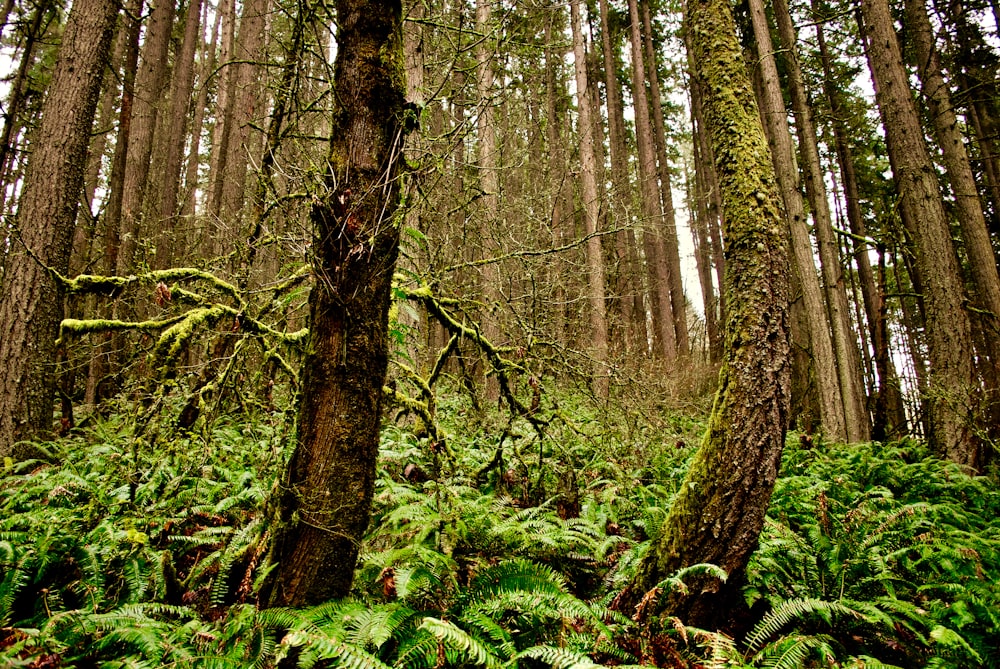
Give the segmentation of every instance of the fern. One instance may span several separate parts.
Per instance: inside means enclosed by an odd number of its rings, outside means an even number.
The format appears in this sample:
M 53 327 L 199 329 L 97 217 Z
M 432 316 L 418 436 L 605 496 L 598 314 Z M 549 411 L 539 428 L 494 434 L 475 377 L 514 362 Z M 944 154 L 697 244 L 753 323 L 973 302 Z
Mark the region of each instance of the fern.
M 463 630 L 452 623 L 427 616 L 423 621 L 419 629 L 428 631 L 441 642 L 446 650 L 456 651 L 459 655 L 476 664 L 485 666 L 492 669 L 500 666 L 500 661 L 485 645 Z
M 552 646 L 543 645 L 532 647 L 520 652 L 515 659 L 529 658 L 543 662 L 555 669 L 596 669 L 604 666 L 594 662 L 587 655 Z

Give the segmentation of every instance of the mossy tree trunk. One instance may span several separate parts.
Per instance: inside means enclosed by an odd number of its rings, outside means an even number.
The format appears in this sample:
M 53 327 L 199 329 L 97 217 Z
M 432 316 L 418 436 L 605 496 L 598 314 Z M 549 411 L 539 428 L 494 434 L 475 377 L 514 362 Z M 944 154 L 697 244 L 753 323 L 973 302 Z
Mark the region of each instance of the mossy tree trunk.
M 291 459 L 279 499 L 280 515 L 271 559 L 278 564 L 269 595 L 270 605 L 304 606 L 348 594 L 362 536 L 367 529 L 374 484 L 383 385 L 388 359 L 387 331 L 392 277 L 398 253 L 399 230 L 395 216 L 400 197 L 401 125 L 405 86 L 400 0 L 337 0 L 338 42 L 334 84 L 338 106 L 332 124 L 327 197 L 313 207 L 315 285 L 310 295 L 311 343 L 305 362 L 299 411 L 298 443 Z
M 67 273 L 78 206 L 83 190 L 88 148 L 102 80 L 107 64 L 115 18 L 121 6 L 119 0 L 77 0 L 70 11 L 58 56 L 26 174 L 16 221 L 16 237 L 7 260 L 4 289 L 0 298 L 0 458 L 18 454 L 13 447 L 19 440 L 51 435 L 56 352 L 55 343 L 63 313 L 62 298 L 59 287 L 46 268 Z
M 727 0 L 689 0 L 686 21 L 695 72 L 704 93 L 704 113 L 719 176 L 725 221 L 726 257 L 725 290 L 728 308 L 724 331 L 724 354 L 718 391 L 706 435 L 662 527 L 661 536 L 643 560 L 633 590 L 645 594 L 681 567 L 706 562 L 720 566 L 731 575 L 725 584 L 708 576 L 690 584 L 688 594 L 670 599 L 665 607 L 689 625 L 717 627 L 740 597 L 738 587 L 750 556 L 756 547 L 777 474 L 788 419 L 790 358 L 787 281 L 789 262 L 781 204 L 771 160 Z

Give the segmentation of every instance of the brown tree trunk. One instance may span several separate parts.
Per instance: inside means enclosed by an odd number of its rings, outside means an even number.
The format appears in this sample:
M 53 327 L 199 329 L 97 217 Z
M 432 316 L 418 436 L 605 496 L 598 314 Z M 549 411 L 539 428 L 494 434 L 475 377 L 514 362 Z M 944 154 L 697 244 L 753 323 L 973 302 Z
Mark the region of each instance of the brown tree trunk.
M 677 351 L 680 356 L 688 356 L 690 351 L 685 300 L 679 253 L 675 206 L 673 200 L 672 183 L 667 155 L 666 132 L 659 81 L 658 64 L 652 38 L 652 26 L 649 2 L 641 2 L 643 37 L 643 56 L 645 63 L 645 71 L 649 86 L 650 115 L 653 121 L 653 138 L 655 147 L 663 217 L 662 236 L 669 282 L 673 324 Z
M 598 228 L 599 202 L 597 185 L 598 169 L 594 143 L 594 111 L 591 107 L 591 92 L 586 65 L 586 53 L 580 15 L 579 0 L 570 0 L 577 102 L 579 115 L 578 122 L 580 142 L 582 196 L 583 201 L 586 233 L 590 236 L 587 242 L 588 301 L 590 308 L 590 352 L 593 361 L 591 386 L 594 393 L 600 400 L 607 401 L 609 392 L 608 335 L 605 299 L 605 274 L 601 238 L 597 236 Z
M 905 433 L 907 424 L 897 372 L 890 353 L 890 341 L 885 314 L 886 305 L 882 292 L 877 288 L 869 257 L 869 245 L 866 240 L 868 234 L 862 214 L 860 196 L 853 155 L 848 139 L 848 132 L 843 120 L 846 115 L 840 92 L 833 78 L 832 62 L 826 43 L 822 21 L 816 23 L 817 42 L 824 74 L 824 90 L 832 112 L 831 121 L 834 143 L 843 183 L 848 223 L 851 229 L 855 263 L 878 375 L 878 392 L 873 409 L 872 438 L 882 441 L 889 436 L 900 436 Z M 819 16 L 819 7 L 814 3 L 814 10 Z
M 135 81 L 135 92 L 122 197 L 120 245 L 116 266 L 116 274 L 123 276 L 135 271 L 137 260 L 138 240 L 145 201 L 159 107 L 163 100 L 166 86 L 167 56 L 174 17 L 174 0 L 158 0 L 151 11 L 145 33 L 145 40 Z
M 816 270 L 803 199 L 799 190 L 799 174 L 768 28 L 761 0 L 750 0 L 751 15 L 757 48 L 757 61 L 761 87 L 760 104 L 770 146 L 772 159 L 785 207 L 793 254 L 809 326 L 809 348 L 812 354 L 820 401 L 821 422 L 826 436 L 834 441 L 845 441 L 855 436 L 848 433 L 842 392 L 823 294 Z
M 648 277 L 654 335 L 654 353 L 668 363 L 673 362 L 677 354 L 677 346 L 670 290 L 671 283 L 664 242 L 661 233 L 663 229 L 663 212 L 661 208 L 654 142 L 647 95 L 645 87 L 646 76 L 643 60 L 643 43 L 640 30 L 641 22 L 638 11 L 637 0 L 628 0 L 631 22 L 630 36 L 632 51 L 634 108 L 636 119 L 636 130 L 639 158 L 640 195 L 643 217 L 642 226 L 643 246 Z
M 398 175 L 402 159 L 402 117 L 405 91 L 401 3 L 397 0 L 336 0 L 338 46 L 334 72 L 338 104 L 332 124 L 328 193 L 312 210 L 315 284 L 310 295 L 310 346 L 305 363 L 298 421 L 298 440 L 278 500 L 281 518 L 271 556 L 277 570 L 267 598 L 272 606 L 305 606 L 348 595 L 362 537 L 368 525 L 374 483 L 384 379 L 388 361 L 387 325 L 391 282 L 398 253 L 399 229 L 393 220 L 400 197 Z
M 876 87 L 876 97 L 886 134 L 886 141 L 895 182 L 900 193 L 903 218 L 914 247 L 926 312 L 926 328 L 930 370 L 929 404 L 930 440 L 943 456 L 974 468 L 979 465 L 980 447 L 973 430 L 976 402 L 980 390 L 974 372 L 970 318 L 963 305 L 964 291 L 937 180 L 911 93 L 887 0 L 863 0 L 861 4 L 868 57 Z
M 955 211 L 963 239 L 981 323 L 982 345 L 977 360 L 979 369 L 989 388 L 991 396 L 988 401 L 991 423 L 996 423 L 1000 354 L 1000 278 L 978 190 L 947 84 L 943 76 L 940 58 L 934 43 L 934 36 L 923 0 L 906 0 L 906 20 L 914 49 L 923 92 L 955 201 Z
M 187 137 L 188 116 L 194 84 L 194 63 L 196 51 L 201 39 L 201 14 L 202 0 L 189 0 L 186 10 L 185 28 L 180 50 L 177 56 L 173 74 L 168 115 L 169 129 L 165 138 L 166 149 L 163 170 L 163 184 L 160 192 L 159 215 L 161 225 L 157 243 L 157 266 L 164 269 L 174 263 L 174 246 L 185 248 L 176 238 L 176 222 L 183 156 Z
M 608 0 L 600 0 L 599 7 L 601 23 L 602 45 L 605 80 L 612 190 L 610 200 L 611 219 L 616 228 L 616 244 L 618 271 L 615 292 L 621 307 L 624 351 L 646 351 L 648 333 L 646 325 L 646 315 L 642 300 L 642 283 L 633 224 L 634 196 L 629 175 L 628 158 L 621 86 L 618 80 L 616 51 L 612 44 L 608 5 Z
M 67 273 L 73 231 L 87 163 L 87 151 L 102 80 L 107 63 L 115 19 L 121 4 L 116 0 L 76 0 L 70 12 L 46 100 L 43 105 L 41 122 L 26 174 L 16 222 L 17 237 L 8 260 L 3 294 L 0 298 L 0 457 L 20 456 L 16 441 L 51 434 L 56 347 L 63 302 L 60 288 L 45 268 Z
M 861 362 L 856 335 L 851 324 L 850 311 L 838 245 L 835 238 L 819 154 L 817 136 L 799 64 L 795 30 L 792 23 L 786 0 L 774 0 L 774 13 L 781 37 L 788 84 L 799 140 L 799 154 L 802 158 L 803 178 L 814 224 L 821 264 L 825 293 L 844 411 L 847 439 L 851 442 L 867 441 L 870 437 L 870 421 L 867 409 Z
M 479 107 L 477 130 L 478 134 L 478 153 L 480 185 L 483 194 L 480 200 L 482 208 L 481 235 L 483 246 L 479 251 L 486 257 L 498 255 L 497 239 L 501 223 L 500 197 L 499 148 L 496 135 L 495 79 L 492 44 L 491 0 L 476 0 L 476 24 L 481 36 L 476 49 Z M 500 321 L 502 313 L 501 279 L 499 262 L 491 262 L 481 269 L 480 284 L 486 309 L 482 316 L 482 326 L 485 337 L 494 343 L 500 340 Z M 500 390 L 493 374 L 484 378 L 484 394 L 487 400 L 494 403 L 500 398 Z
M 708 562 L 723 568 L 730 575 L 726 583 L 707 577 L 691 582 L 689 591 L 668 603 L 667 609 L 688 625 L 715 630 L 741 599 L 740 588 L 745 568 L 757 543 L 778 471 L 788 416 L 789 389 L 788 290 L 788 258 L 781 204 L 767 146 L 727 0 L 693 0 L 688 3 L 686 21 L 697 76 L 703 82 L 705 115 L 716 157 L 725 214 L 727 249 L 726 289 L 729 307 L 725 330 L 726 345 L 719 386 L 707 433 L 663 524 L 660 538 L 643 559 L 634 587 L 640 597 L 681 567 Z

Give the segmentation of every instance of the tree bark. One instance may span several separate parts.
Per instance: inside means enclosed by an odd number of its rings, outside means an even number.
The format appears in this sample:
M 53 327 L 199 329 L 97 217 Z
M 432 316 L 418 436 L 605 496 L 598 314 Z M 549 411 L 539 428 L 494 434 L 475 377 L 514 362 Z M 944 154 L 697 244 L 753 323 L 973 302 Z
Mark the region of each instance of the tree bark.
M 906 20 L 911 35 L 922 85 L 922 91 L 947 173 L 955 203 L 955 213 L 959 223 L 982 325 L 982 336 L 984 348 L 977 357 L 980 372 L 988 384 L 991 397 L 988 404 L 996 405 L 999 378 L 997 366 L 1000 361 L 1000 278 L 978 190 L 952 101 L 949 87 L 944 78 L 939 54 L 934 43 L 934 35 L 923 0 L 905 0 Z M 995 424 L 997 407 L 993 406 L 990 411 Z
M 605 297 L 605 276 L 601 237 L 597 236 L 598 227 L 599 205 L 597 182 L 597 162 L 595 154 L 594 121 L 594 111 L 591 107 L 590 91 L 586 63 L 586 53 L 581 23 L 579 0 L 570 0 L 571 26 L 573 40 L 580 143 L 582 193 L 586 233 L 590 236 L 587 242 L 588 301 L 590 309 L 590 330 L 591 354 L 593 362 L 591 387 L 595 395 L 602 401 L 607 401 L 609 392 L 608 333 Z
M 822 20 L 816 23 L 817 43 L 824 76 L 824 90 L 831 112 L 831 121 L 834 145 L 844 190 L 848 223 L 852 234 L 853 253 L 878 377 L 878 392 L 873 406 L 872 438 L 881 441 L 890 436 L 902 436 L 908 428 L 897 372 L 890 353 L 890 338 L 887 326 L 885 300 L 882 291 L 877 286 L 869 258 L 869 245 L 866 241 L 868 233 L 861 210 L 861 199 L 853 155 L 844 121 L 846 113 L 839 88 L 834 78 L 831 56 L 827 47 Z M 814 1 L 813 9 L 819 16 L 819 7 Z
M 799 154 L 802 158 L 803 178 L 814 224 L 821 264 L 821 268 L 844 411 L 847 439 L 851 442 L 867 441 L 870 437 L 870 421 L 866 405 L 865 390 L 856 334 L 851 326 L 850 311 L 838 245 L 835 238 L 819 154 L 817 136 L 799 65 L 797 39 L 786 0 L 774 0 L 774 12 L 782 42 L 787 80 L 799 141 Z
M 167 56 L 174 17 L 175 0 L 158 0 L 151 11 L 142 49 L 141 58 L 135 81 L 135 92 L 122 197 L 120 245 L 116 266 L 116 273 L 121 276 L 134 272 L 136 267 L 139 235 L 146 195 L 157 119 L 166 88 Z
M 643 216 L 642 227 L 643 247 L 647 269 L 654 336 L 654 353 L 669 364 L 677 357 L 677 346 L 670 294 L 670 279 L 664 243 L 661 235 L 663 220 L 657 176 L 655 149 L 647 95 L 645 87 L 646 76 L 643 60 L 643 44 L 640 30 L 641 22 L 638 11 L 637 0 L 628 0 L 631 22 L 630 36 L 632 51 L 634 112 L 636 117 L 636 130 L 639 159 L 640 196 Z
M 645 594 L 681 567 L 706 562 L 720 566 L 730 574 L 727 583 L 705 577 L 690 585 L 689 592 L 668 602 L 668 611 L 689 625 L 714 630 L 740 598 L 740 587 L 747 562 L 757 543 L 777 475 L 787 425 L 789 401 L 788 266 L 785 225 L 774 174 L 728 0 L 690 0 L 685 17 L 696 75 L 703 82 L 705 116 L 716 158 L 724 209 L 727 263 L 725 286 L 729 306 L 725 329 L 725 351 L 715 403 L 704 440 L 662 526 L 661 537 L 642 561 L 634 588 Z
M 629 174 L 628 158 L 621 86 L 618 80 L 616 50 L 613 46 L 609 16 L 608 0 L 599 0 L 605 81 L 612 191 L 609 198 L 611 219 L 618 230 L 615 235 L 618 268 L 615 292 L 621 308 L 624 352 L 646 351 L 648 334 L 645 309 L 642 300 L 642 284 L 633 223 L 634 195 Z
M 360 544 L 368 523 L 374 484 L 384 380 L 388 361 L 387 329 L 391 282 L 398 253 L 399 230 L 395 217 L 400 198 L 399 181 L 402 141 L 401 123 L 405 93 L 401 3 L 397 0 L 337 0 L 338 45 L 334 76 L 338 103 L 332 125 L 327 196 L 312 209 L 315 284 L 310 295 L 310 346 L 305 363 L 298 422 L 298 440 L 279 497 L 281 518 L 272 552 L 277 571 L 267 599 L 274 606 L 305 606 L 348 595 Z
M 77 0 L 70 11 L 47 98 L 43 104 L 41 123 L 24 182 L 16 222 L 17 235 L 7 265 L 4 290 L 0 300 L 0 457 L 19 457 L 18 440 L 49 436 L 52 427 L 56 345 L 63 302 L 60 288 L 47 269 L 67 273 L 74 226 L 85 175 L 88 145 L 103 76 L 106 68 L 116 14 L 121 6 L 118 0 Z
M 944 457 L 973 468 L 979 465 L 980 447 L 972 428 L 980 388 L 974 373 L 970 318 L 963 305 L 964 291 L 937 180 L 911 93 L 887 0 L 863 0 L 861 5 L 868 57 L 876 87 L 876 99 L 886 133 L 886 142 L 895 182 L 899 191 L 904 223 L 914 246 L 926 313 L 926 332 L 930 367 L 929 404 L 930 441 Z
M 163 171 L 163 180 L 158 210 L 161 227 L 157 243 L 157 266 L 162 269 L 174 264 L 174 247 L 185 248 L 176 238 L 176 222 L 183 156 L 187 137 L 188 120 L 194 83 L 194 63 L 196 50 L 201 40 L 201 14 L 202 0 L 189 0 L 186 10 L 185 28 L 180 50 L 177 56 L 173 74 L 168 115 L 169 130 L 165 139 L 166 150 Z
M 821 421 L 825 435 L 834 441 L 845 441 L 857 436 L 848 432 L 842 391 L 826 308 L 815 264 L 803 199 L 799 189 L 799 173 L 781 90 L 769 31 L 761 0 L 750 0 L 751 16 L 756 41 L 758 70 L 761 86 L 761 107 L 774 167 L 787 214 L 787 227 L 790 232 L 792 249 L 809 325 L 809 347 L 812 354 L 820 400 Z
M 690 350 L 685 299 L 679 253 L 675 206 L 673 201 L 672 182 L 667 154 L 666 134 L 659 80 L 658 64 L 652 38 L 652 25 L 649 2 L 641 2 L 643 45 L 646 77 L 649 83 L 650 115 L 653 121 L 653 137 L 655 145 L 663 218 L 662 236 L 670 290 L 672 317 L 678 356 L 689 356 Z

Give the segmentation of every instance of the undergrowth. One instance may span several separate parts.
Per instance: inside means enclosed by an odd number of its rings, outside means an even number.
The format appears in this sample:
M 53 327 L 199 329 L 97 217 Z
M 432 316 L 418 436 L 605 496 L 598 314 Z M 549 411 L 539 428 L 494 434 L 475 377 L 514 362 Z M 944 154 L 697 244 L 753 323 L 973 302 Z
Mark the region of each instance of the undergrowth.
M 995 479 L 976 478 L 930 456 L 922 443 L 799 446 L 790 440 L 761 543 L 746 576 L 747 634 L 693 629 L 670 617 L 637 624 L 612 605 L 658 532 L 702 427 L 697 415 L 678 415 L 638 429 L 634 418 L 602 418 L 584 403 L 567 398 L 563 406 L 579 420 L 541 435 L 519 420 L 493 427 L 476 420 L 461 401 L 443 400 L 438 409 L 447 443 L 418 438 L 404 420 L 385 425 L 372 520 L 350 598 L 302 610 L 262 608 L 256 592 L 267 570 L 268 498 L 290 441 L 290 425 L 273 415 L 223 419 L 208 433 L 144 443 L 126 420 L 112 416 L 43 448 L 52 458 L 5 466 L 0 495 L 0 667 L 256 667 L 277 666 L 373 668 L 506 667 L 589 669 L 596 666 L 747 667 L 996 667 L 1000 665 L 1000 503 Z M 662 586 L 683 587 L 683 573 Z

